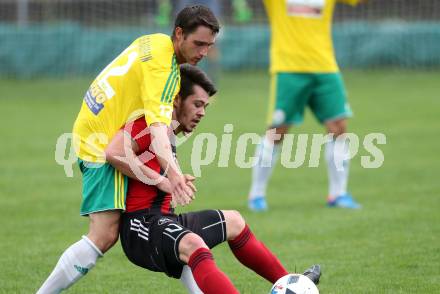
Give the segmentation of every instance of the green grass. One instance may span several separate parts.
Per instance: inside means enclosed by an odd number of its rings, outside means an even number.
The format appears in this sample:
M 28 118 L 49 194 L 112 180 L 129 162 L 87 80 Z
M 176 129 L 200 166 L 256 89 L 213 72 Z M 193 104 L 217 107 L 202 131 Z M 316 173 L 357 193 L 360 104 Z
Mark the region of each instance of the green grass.
M 360 156 L 369 154 L 364 149 L 351 161 L 350 190 L 364 206 L 360 211 L 335 210 L 324 207 L 327 185 L 326 169 L 322 155 L 319 168 L 310 168 L 305 165 L 297 169 L 276 168 L 268 192 L 270 211 L 264 214 L 250 213 L 246 208 L 246 198 L 250 182 L 250 169 L 238 169 L 234 164 L 235 152 L 232 148 L 229 168 L 217 167 L 218 156 L 212 165 L 202 167 L 202 176 L 197 182 L 199 194 L 189 209 L 218 208 L 240 210 L 256 235 L 277 254 L 290 271 L 302 270 L 313 263 L 321 263 L 325 272 L 320 287 L 321 293 L 437 293 L 440 282 L 440 186 L 439 182 L 440 106 L 438 86 L 439 72 L 376 71 L 372 72 L 346 72 L 345 77 L 351 104 L 356 116 L 350 122 L 349 130 L 363 136 L 374 131 L 386 134 L 388 144 L 380 146 L 386 157 L 383 166 L 377 169 L 363 169 L 360 164 Z M 53 268 L 62 252 L 87 231 L 87 219 L 79 216 L 81 177 L 76 167 L 73 178 L 67 178 L 62 168 L 54 161 L 55 142 L 62 133 L 70 132 L 89 79 L 60 80 L 0 81 L 1 136 L 0 155 L 0 236 L 0 293 L 34 293 Z M 246 73 L 227 74 L 219 83 L 220 95 L 210 107 L 206 118 L 199 127 L 198 132 L 213 132 L 220 136 L 223 132 L 223 125 L 231 122 L 234 126 L 233 135 L 235 139 L 243 132 L 263 133 L 267 106 L 268 78 L 266 73 Z M 130 264 L 117 243 L 84 279 L 70 289 L 69 293 L 185 293 L 180 283 L 161 274 L 148 272 Z M 213 250 L 217 262 L 242 293 L 267 293 L 271 285 L 238 263 L 224 244 Z M 318 133 L 323 131 L 308 112 L 305 124 L 291 131 L 295 133 Z M 187 172 L 191 172 L 189 162 L 191 146 L 191 140 L 180 150 L 179 158 Z M 254 149 L 250 145 L 247 155 L 252 155 Z

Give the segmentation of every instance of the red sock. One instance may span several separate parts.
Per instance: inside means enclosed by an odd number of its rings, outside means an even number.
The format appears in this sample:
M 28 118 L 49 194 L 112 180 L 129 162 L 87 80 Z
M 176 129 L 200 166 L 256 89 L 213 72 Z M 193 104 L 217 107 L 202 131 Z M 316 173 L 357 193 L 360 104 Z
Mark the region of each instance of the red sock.
M 289 273 L 286 270 L 274 254 L 261 242 L 257 240 L 247 225 L 246 225 L 242 232 L 233 240 L 228 241 L 230 247 L 233 253 L 242 264 L 251 269 L 264 278 L 272 283 L 276 282 L 280 278 Z
M 217 267 L 215 263 L 212 255 L 209 249 L 203 248 L 199 248 L 189 257 L 188 265 L 191 269 L 195 280 L 197 284 L 204 294 L 209 294 L 213 293 L 216 294 L 232 294 L 239 293 L 233 285 L 227 276 Z

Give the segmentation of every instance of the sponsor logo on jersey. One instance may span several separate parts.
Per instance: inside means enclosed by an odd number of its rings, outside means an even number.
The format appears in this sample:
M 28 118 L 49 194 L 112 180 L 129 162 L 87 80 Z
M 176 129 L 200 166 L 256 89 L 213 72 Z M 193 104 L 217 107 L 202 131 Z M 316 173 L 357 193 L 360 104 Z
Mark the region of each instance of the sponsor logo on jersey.
M 290 16 L 296 16 L 310 18 L 317 18 L 321 17 L 325 4 L 325 0 L 286 0 L 287 8 L 287 14 Z
M 93 94 L 92 96 L 92 91 L 89 89 L 86 93 L 84 99 L 85 102 L 91 111 L 96 115 L 98 115 L 98 114 L 104 107 L 103 103 L 99 103 L 97 99 Z
M 167 218 L 162 218 L 158 220 L 158 225 L 162 225 L 166 223 L 171 222 L 171 220 Z

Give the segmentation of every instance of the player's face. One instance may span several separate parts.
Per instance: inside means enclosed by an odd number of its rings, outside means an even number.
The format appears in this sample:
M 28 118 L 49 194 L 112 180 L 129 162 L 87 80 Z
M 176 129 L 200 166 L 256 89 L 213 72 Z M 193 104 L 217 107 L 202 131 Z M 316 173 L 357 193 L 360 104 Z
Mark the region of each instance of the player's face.
M 209 95 L 201 86 L 195 85 L 193 89 L 194 93 L 185 99 L 180 101 L 177 111 L 177 120 L 180 124 L 181 130 L 186 133 L 192 132 L 196 127 L 201 120 L 205 115 L 206 108 L 209 104 Z
M 180 63 L 188 63 L 192 65 L 196 65 L 201 59 L 207 56 L 209 50 L 213 45 L 215 41 L 216 34 L 209 28 L 204 26 L 199 26 L 195 31 L 187 35 L 184 35 L 180 28 L 176 28 L 176 38 L 178 47 L 178 51 L 176 53 L 181 61 Z

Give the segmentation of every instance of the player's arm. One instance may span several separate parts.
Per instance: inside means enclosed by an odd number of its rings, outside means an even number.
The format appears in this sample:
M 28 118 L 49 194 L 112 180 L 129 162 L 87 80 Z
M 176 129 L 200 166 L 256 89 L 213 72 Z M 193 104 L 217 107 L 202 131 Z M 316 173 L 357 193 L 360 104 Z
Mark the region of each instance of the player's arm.
M 161 190 L 168 193 L 172 192 L 169 180 L 147 166 L 136 155 L 139 150 L 139 147 L 137 143 L 128 133 L 123 130 L 119 130 L 107 146 L 105 150 L 106 160 L 116 169 L 125 175 L 131 178 L 142 182 L 149 185 L 156 185 Z
M 172 149 L 168 134 L 168 126 L 163 123 L 154 123 L 149 126 L 152 139 L 151 145 L 154 152 L 157 156 L 160 165 L 166 172 L 171 185 L 172 193 L 173 197 L 177 203 L 182 205 L 189 204 L 194 197 L 195 187 L 194 189 L 188 184 L 179 167 L 172 153 Z
M 145 43 L 151 53 L 147 59 L 141 59 L 142 81 L 142 98 L 144 105 L 145 119 L 150 129 L 152 140 L 151 149 L 157 155 L 161 168 L 167 172 L 167 176 L 172 186 L 172 194 L 178 204 L 187 204 L 192 200 L 194 193 L 192 189 L 187 185 L 185 180 L 173 157 L 171 143 L 167 133 L 172 119 L 173 105 L 174 98 L 180 87 L 180 70 L 175 57 L 162 52 L 169 44 L 169 37 L 165 36 L 164 38 L 157 38 Z
M 195 194 L 197 191 L 197 190 L 194 184 L 195 179 L 196 179 L 193 175 L 189 174 L 183 174 L 184 180 L 185 178 L 186 183 L 193 191 Z M 179 170 L 182 170 L 177 159 L 176 157 L 176 163 Z M 194 194 L 193 199 L 195 199 L 195 195 Z

